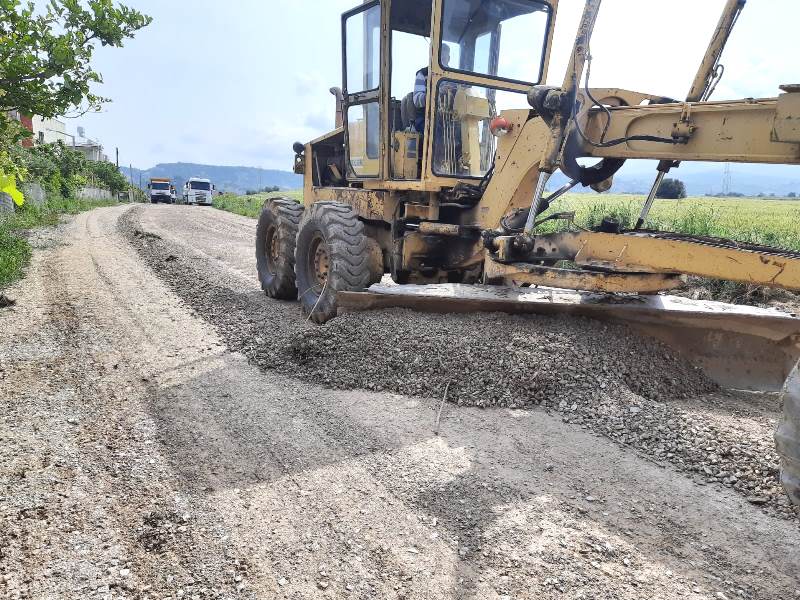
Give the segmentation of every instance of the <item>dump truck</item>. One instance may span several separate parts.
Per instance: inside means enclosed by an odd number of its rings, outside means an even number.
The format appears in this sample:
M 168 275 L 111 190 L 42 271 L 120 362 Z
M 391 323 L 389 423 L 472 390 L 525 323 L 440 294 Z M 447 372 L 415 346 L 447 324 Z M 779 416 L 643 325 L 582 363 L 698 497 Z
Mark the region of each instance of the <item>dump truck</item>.
M 176 197 L 175 188 L 171 183 L 170 178 L 150 178 L 150 179 L 147 185 L 149 198 L 151 203 L 161 203 L 176 204 Z
M 188 205 L 202 205 L 211 206 L 213 200 L 214 186 L 209 179 L 192 177 L 184 184 L 182 196 L 183 202 Z
M 270 298 L 298 299 L 308 319 L 321 324 L 343 311 L 399 306 L 436 311 L 495 310 L 581 315 L 626 323 L 683 351 L 723 386 L 784 391 L 785 417 L 775 436 L 782 461 L 782 483 L 794 502 L 800 504 L 800 318 L 779 311 L 695 301 L 664 294 L 692 275 L 800 291 L 800 252 L 717 238 L 646 229 L 647 218 L 664 176 L 686 161 L 800 164 L 800 85 L 783 84 L 777 97 L 716 101 L 710 98 L 724 71 L 721 60 L 724 47 L 746 1 L 727 0 L 685 99 L 618 88 L 590 87 L 590 43 L 601 0 L 586 0 L 561 86 L 545 86 L 559 2 L 551 0 L 370 0 L 342 14 L 342 88 L 331 90 L 336 97 L 336 129 L 316 139 L 294 145 L 294 171 L 303 175 L 303 201 L 275 197 L 265 202 L 256 229 L 256 264 L 262 288 Z M 626 160 L 658 160 L 651 187 L 635 225 L 627 228 L 610 216 L 590 230 L 576 225 L 573 212 L 557 211 L 557 198 L 577 185 L 605 192 Z M 423 68 L 391 57 L 393 36 L 426 48 Z M 568 182 L 548 194 L 547 183 L 558 171 Z M 375 286 L 387 273 L 400 286 Z M 396 83 L 414 80 L 413 90 Z

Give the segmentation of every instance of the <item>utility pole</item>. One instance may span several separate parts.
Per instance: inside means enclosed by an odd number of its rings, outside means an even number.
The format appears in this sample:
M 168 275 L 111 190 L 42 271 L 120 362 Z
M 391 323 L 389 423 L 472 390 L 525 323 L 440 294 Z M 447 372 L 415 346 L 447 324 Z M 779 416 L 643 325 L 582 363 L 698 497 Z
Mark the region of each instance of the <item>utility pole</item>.
M 116 160 L 115 162 L 116 164 L 117 171 L 119 171 L 119 148 L 115 146 Z M 117 197 L 117 201 L 121 200 L 120 199 L 120 194 L 118 191 Z

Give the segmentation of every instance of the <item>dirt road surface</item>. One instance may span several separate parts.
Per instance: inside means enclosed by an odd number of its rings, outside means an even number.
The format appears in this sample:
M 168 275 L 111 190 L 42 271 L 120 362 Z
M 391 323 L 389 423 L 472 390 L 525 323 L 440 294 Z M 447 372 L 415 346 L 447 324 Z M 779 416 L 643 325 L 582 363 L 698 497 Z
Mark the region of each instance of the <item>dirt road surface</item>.
M 211 209 L 176 206 L 115 207 L 84 213 L 58 229 L 36 234 L 36 251 L 26 279 L 7 290 L 17 306 L 0 310 L 0 593 L 9 598 L 588 598 L 642 599 L 799 598 L 800 530 L 796 517 L 760 507 L 730 486 L 697 480 L 632 447 L 541 407 L 522 410 L 445 405 L 438 436 L 433 430 L 441 398 L 330 388 L 254 359 L 255 355 L 230 343 L 238 327 L 252 335 L 243 307 L 259 301 L 281 318 L 304 327 L 295 304 L 269 302 L 258 290 L 252 255 L 255 221 Z M 777 406 L 743 407 L 741 398 L 694 408 L 717 423 L 768 444 Z M 239 304 L 210 307 L 159 271 L 156 254 L 142 250 L 148 240 L 159 241 L 163 262 L 183 265 L 199 287 L 226 287 Z M 263 336 L 270 335 L 270 322 L 261 322 Z

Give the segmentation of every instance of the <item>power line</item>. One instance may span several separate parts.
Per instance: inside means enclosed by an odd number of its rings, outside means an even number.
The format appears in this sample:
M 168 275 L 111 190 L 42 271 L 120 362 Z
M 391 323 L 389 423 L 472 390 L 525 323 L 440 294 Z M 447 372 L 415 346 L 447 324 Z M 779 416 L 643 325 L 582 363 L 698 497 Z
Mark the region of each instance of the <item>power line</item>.
M 722 195 L 728 196 L 731 192 L 731 178 L 730 163 L 726 163 L 723 175 L 722 186 Z

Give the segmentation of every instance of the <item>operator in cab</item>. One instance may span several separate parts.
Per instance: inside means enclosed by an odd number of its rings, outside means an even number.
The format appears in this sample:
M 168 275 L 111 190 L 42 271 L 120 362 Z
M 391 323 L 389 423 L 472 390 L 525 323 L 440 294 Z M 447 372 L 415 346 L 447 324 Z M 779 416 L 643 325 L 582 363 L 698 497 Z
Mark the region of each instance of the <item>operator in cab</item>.
M 417 110 L 414 126 L 416 131 L 421 134 L 424 133 L 425 108 L 429 70 L 427 66 L 417 71 L 415 81 L 413 95 L 413 103 Z M 450 47 L 446 44 L 442 44 L 441 51 L 441 58 L 443 66 L 449 66 L 450 58 Z

